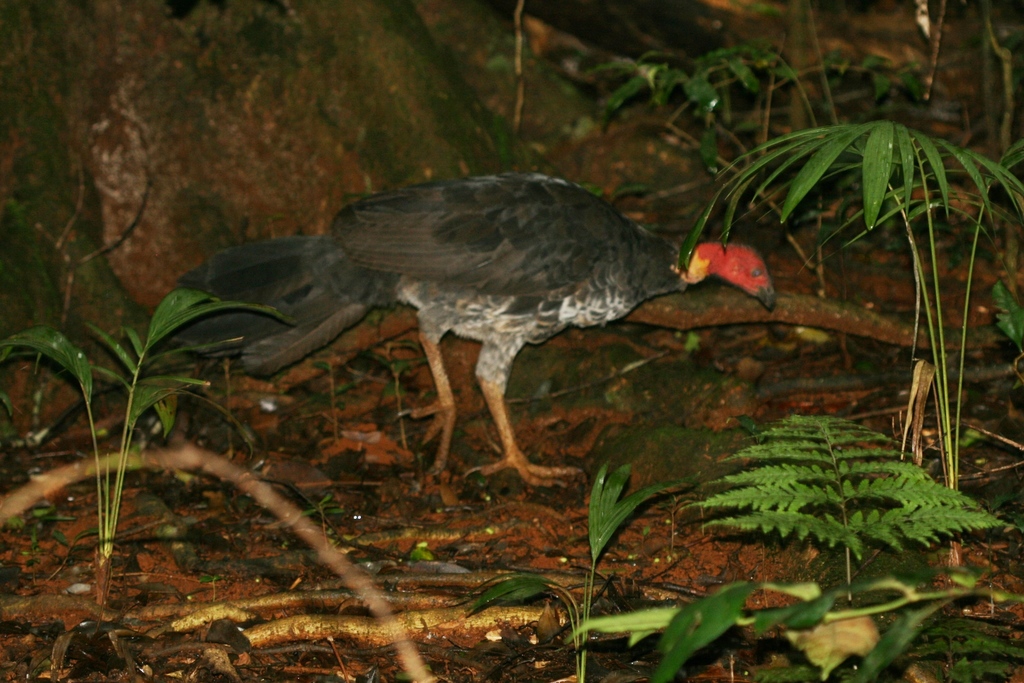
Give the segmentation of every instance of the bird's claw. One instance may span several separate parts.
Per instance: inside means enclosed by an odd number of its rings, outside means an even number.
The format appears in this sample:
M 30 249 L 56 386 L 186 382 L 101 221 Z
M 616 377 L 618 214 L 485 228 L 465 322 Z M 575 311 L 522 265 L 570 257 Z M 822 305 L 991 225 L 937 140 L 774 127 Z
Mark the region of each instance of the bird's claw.
M 444 415 L 438 412 L 434 417 L 427 429 L 421 442 L 424 445 L 430 443 L 438 434 L 443 432 L 446 420 Z M 413 415 L 413 419 L 418 419 L 419 416 Z
M 408 415 L 413 419 L 420 419 L 433 415 L 433 419 L 427 429 L 421 443 L 426 444 L 432 441 L 437 435 L 441 433 L 441 440 L 438 447 L 434 462 L 428 473 L 432 475 L 439 474 L 445 470 L 453 432 L 454 432 L 455 414 L 454 406 L 449 407 L 438 402 L 408 411 Z
M 531 464 L 523 457 L 517 458 L 507 456 L 501 460 L 491 464 L 470 468 L 465 474 L 479 473 L 484 476 L 488 476 L 503 469 L 511 468 L 516 470 L 525 483 L 533 486 L 556 487 L 566 487 L 569 480 L 584 474 L 580 468 L 572 467 L 549 467 Z

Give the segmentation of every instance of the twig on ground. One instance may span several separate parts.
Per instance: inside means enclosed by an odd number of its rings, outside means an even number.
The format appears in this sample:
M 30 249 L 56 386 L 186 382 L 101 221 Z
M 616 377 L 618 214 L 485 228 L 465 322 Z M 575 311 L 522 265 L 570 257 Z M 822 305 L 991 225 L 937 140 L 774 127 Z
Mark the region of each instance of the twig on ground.
M 373 616 L 380 622 L 380 629 L 389 636 L 397 651 L 403 666 L 415 681 L 425 682 L 434 680 L 402 625 L 396 618 L 385 598 L 366 574 L 357 568 L 325 538 L 320 529 L 305 516 L 299 508 L 275 492 L 270 485 L 260 480 L 251 472 L 235 465 L 226 459 L 187 443 L 180 448 L 144 452 L 134 464 L 166 469 L 202 471 L 231 483 L 277 517 L 316 552 L 321 562 L 333 570 L 364 602 Z M 41 475 L 28 484 L 14 491 L 0 503 L 0 524 L 15 515 L 22 513 L 47 494 L 94 475 L 96 467 L 105 467 L 105 461 L 84 460 Z M 107 457 L 111 465 L 119 456 L 115 454 Z

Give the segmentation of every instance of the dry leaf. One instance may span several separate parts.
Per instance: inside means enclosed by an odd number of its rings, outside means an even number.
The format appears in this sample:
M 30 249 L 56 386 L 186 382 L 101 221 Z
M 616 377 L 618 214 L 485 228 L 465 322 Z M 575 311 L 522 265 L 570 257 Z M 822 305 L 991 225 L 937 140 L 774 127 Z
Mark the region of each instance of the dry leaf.
M 814 629 L 802 631 L 787 631 L 786 636 L 794 646 L 803 651 L 808 660 L 822 669 L 821 680 L 827 679 L 832 670 L 852 655 L 864 656 L 870 652 L 879 641 L 879 633 L 873 619 L 865 616 L 842 620 L 818 626 Z

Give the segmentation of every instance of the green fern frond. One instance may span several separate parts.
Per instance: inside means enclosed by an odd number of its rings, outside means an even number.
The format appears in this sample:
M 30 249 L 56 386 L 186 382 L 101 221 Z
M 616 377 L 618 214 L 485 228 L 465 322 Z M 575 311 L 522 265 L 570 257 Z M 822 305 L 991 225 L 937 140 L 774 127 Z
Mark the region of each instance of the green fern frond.
M 937 542 L 944 536 L 988 528 L 993 526 L 993 516 L 979 509 L 958 508 L 942 506 L 929 506 L 912 509 L 901 509 L 889 510 L 881 516 L 880 525 L 891 525 L 909 540 L 916 541 L 924 545 Z
M 947 679 L 954 681 L 1006 680 L 1010 667 L 1024 661 L 1024 650 L 1012 629 L 997 625 L 963 618 L 939 619 L 922 631 L 913 650 L 908 653 L 913 659 L 944 664 L 949 661 L 956 661 L 947 671 Z
M 863 543 L 852 528 L 830 515 L 815 517 L 804 513 L 781 510 L 763 510 L 749 514 L 710 521 L 707 526 L 723 526 L 746 531 L 758 531 L 766 533 L 777 533 L 784 538 L 792 534 L 800 541 L 810 536 L 823 544 L 833 547 L 838 544 L 847 547 L 858 554 L 863 551 Z
M 887 546 L 897 551 L 902 551 L 904 547 L 904 540 L 907 540 L 907 535 L 899 523 L 900 519 L 886 516 L 891 512 L 900 512 L 891 510 L 883 514 L 876 510 L 871 510 L 867 512 L 857 511 L 850 518 L 850 532 L 862 539 L 867 543 L 873 543 Z M 859 554 L 855 553 L 859 559 Z
M 775 434 L 772 429 L 761 434 L 766 442 L 754 445 L 726 459 L 729 460 L 738 460 L 748 458 L 766 462 L 779 461 L 819 462 L 825 464 L 831 464 L 835 459 L 827 453 L 821 451 L 819 444 L 813 442 L 797 441 L 787 441 L 787 446 L 784 450 L 779 448 L 776 440 L 791 438 L 785 435 Z
M 961 493 L 936 483 L 920 468 L 902 459 L 890 438 L 851 422 L 826 416 L 793 416 L 764 430 L 762 442 L 741 451 L 729 459 L 743 459 L 749 463 L 746 470 L 723 478 L 717 482 L 729 488 L 699 503 L 703 508 L 747 512 L 712 521 L 712 525 L 812 539 L 830 547 L 842 545 L 859 559 L 868 545 L 882 545 L 899 551 L 912 542 L 927 546 L 951 535 L 997 526 L 998 520 Z
M 755 469 L 747 470 L 724 477 L 721 482 L 736 486 L 746 485 L 783 486 L 790 482 L 829 481 L 834 480 L 834 474 L 817 465 L 781 464 L 783 465 L 768 465 Z
M 1024 649 L 1018 640 L 1013 640 L 1014 630 L 1003 626 L 964 618 L 941 619 L 922 631 L 919 647 L 915 648 L 913 655 L 929 654 L 952 655 L 971 654 L 983 654 L 1010 657 L 1024 661 Z
M 972 683 L 979 681 L 1010 680 L 1007 676 L 1010 667 L 1008 663 L 992 661 L 973 661 L 964 657 L 955 663 L 948 671 L 948 680 L 954 683 Z
M 840 462 L 838 469 L 841 475 L 846 476 L 870 477 L 876 475 L 894 475 L 894 478 L 901 480 L 930 480 L 929 475 L 920 467 L 908 461 L 899 459 L 900 455 L 897 451 L 878 450 L 884 460 L 870 460 L 866 459 Z
M 814 474 L 803 479 L 785 476 L 766 479 L 757 478 L 748 482 L 726 482 L 734 485 L 734 488 L 712 496 L 703 503 L 706 507 L 729 507 L 743 509 L 766 510 L 786 510 L 797 511 L 808 505 L 837 505 L 842 503 L 841 495 L 830 486 L 830 481 Z

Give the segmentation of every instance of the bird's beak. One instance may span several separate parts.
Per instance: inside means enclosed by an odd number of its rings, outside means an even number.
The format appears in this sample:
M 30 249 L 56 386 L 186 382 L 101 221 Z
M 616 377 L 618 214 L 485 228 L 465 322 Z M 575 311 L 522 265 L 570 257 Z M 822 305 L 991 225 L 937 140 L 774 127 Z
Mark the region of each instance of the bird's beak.
M 776 301 L 776 292 L 772 286 L 766 286 L 757 289 L 753 294 L 770 312 L 774 309 Z

